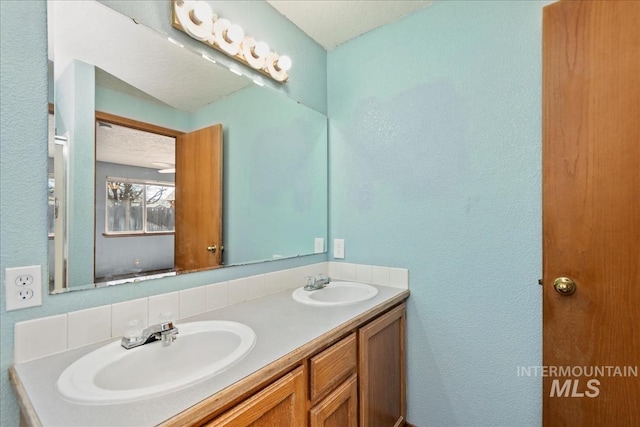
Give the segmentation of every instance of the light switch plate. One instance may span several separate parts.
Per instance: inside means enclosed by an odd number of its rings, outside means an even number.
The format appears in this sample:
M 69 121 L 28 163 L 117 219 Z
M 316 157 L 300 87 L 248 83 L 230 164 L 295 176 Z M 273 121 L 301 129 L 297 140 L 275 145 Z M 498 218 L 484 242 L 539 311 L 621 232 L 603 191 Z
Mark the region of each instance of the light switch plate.
M 345 255 L 344 256 L 345 250 L 345 243 L 344 239 L 334 239 L 334 250 L 333 257 L 336 259 L 344 259 Z
M 42 305 L 41 265 L 7 268 L 5 270 L 5 290 L 6 310 L 8 311 L 37 306 Z

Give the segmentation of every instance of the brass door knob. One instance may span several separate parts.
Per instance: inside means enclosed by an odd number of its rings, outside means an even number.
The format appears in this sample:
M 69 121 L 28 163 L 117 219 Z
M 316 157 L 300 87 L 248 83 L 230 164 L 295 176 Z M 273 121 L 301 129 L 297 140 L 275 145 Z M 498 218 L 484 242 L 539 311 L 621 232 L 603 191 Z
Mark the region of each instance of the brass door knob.
M 576 290 L 577 287 L 575 282 L 569 278 L 565 277 L 560 277 L 554 280 L 554 289 L 560 294 L 564 296 L 568 296 L 573 294 Z
M 214 245 L 207 247 L 207 251 L 214 253 L 215 253 L 217 249 L 218 248 Z

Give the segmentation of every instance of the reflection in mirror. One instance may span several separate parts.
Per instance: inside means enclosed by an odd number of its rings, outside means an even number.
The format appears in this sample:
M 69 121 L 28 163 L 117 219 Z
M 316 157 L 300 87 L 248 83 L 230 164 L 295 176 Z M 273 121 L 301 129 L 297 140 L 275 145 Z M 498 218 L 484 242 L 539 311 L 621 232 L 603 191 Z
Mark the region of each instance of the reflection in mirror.
M 49 1 L 49 57 L 52 64 L 51 81 L 55 133 L 66 137 L 61 150 L 67 156 L 55 156 L 55 149 L 50 152 L 55 189 L 51 210 L 58 212 L 50 245 L 50 288 L 53 293 L 157 277 L 202 269 L 188 265 L 182 268 L 176 265 L 180 252 L 194 246 L 199 251 L 219 258 L 216 265 L 235 265 L 313 254 L 315 237 L 327 238 L 327 136 L 326 117 L 270 89 L 254 85 L 250 79 L 236 75 L 188 49 L 168 42 L 166 38 L 95 1 L 69 2 Z M 152 134 L 175 140 L 201 129 L 219 129 L 220 219 L 209 213 L 206 222 L 195 227 L 197 234 L 205 235 L 219 223 L 219 237 L 206 236 L 205 243 L 179 244 L 181 235 L 181 190 L 188 188 L 206 189 L 211 178 L 196 178 L 197 184 L 181 185 L 181 174 L 194 170 L 192 148 L 172 160 L 157 150 L 142 149 L 146 125 Z M 124 131 L 122 126 L 137 136 L 122 136 L 118 146 L 103 145 L 103 133 Z M 133 156 L 146 162 L 135 166 L 110 155 L 123 154 L 124 148 L 138 150 Z M 183 200 L 193 199 L 204 205 L 205 197 L 183 195 Z M 168 241 L 162 244 L 144 244 L 161 238 Z M 174 169 L 176 175 L 159 173 Z
M 99 120 L 96 127 L 95 252 L 95 282 L 108 282 L 126 279 L 142 274 L 159 274 L 174 271 L 175 193 L 175 138 Z

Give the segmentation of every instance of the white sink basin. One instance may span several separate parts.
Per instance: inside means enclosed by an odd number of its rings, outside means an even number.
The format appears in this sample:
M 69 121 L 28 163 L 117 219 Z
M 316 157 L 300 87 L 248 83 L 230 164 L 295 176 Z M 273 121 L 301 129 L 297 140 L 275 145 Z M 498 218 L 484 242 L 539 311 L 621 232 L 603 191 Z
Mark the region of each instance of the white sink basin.
M 122 347 L 119 341 L 108 344 L 80 358 L 66 369 L 58 379 L 57 388 L 62 397 L 77 403 L 102 404 L 123 403 L 152 397 L 180 389 L 216 375 L 243 357 L 253 348 L 256 338 L 254 331 L 246 325 L 228 321 L 202 321 L 176 325 L 179 331 L 176 341 L 164 348 L 160 341 L 127 350 Z
M 318 306 L 337 306 L 353 304 L 373 298 L 377 295 L 378 289 L 370 285 L 352 282 L 336 281 L 332 281 L 324 288 L 312 291 L 306 291 L 302 287 L 295 290 L 292 295 L 295 300 L 301 303 Z

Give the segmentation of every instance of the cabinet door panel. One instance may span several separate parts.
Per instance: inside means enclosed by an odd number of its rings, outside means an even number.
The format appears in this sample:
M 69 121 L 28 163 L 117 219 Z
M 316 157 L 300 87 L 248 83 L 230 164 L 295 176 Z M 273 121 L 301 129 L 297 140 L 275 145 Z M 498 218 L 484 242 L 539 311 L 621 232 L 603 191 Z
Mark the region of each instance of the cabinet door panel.
M 369 324 L 361 328 L 359 332 L 359 369 L 360 399 L 359 403 L 360 411 L 360 425 L 364 427 L 393 426 L 403 422 L 406 418 L 405 365 L 404 341 L 406 317 L 406 305 L 402 304 Z
M 306 426 L 305 387 L 304 371 L 301 366 L 255 395 L 249 398 L 224 414 L 206 425 L 212 427 L 242 427 L 246 426 L 259 427 L 288 426 Z
M 357 375 L 353 375 L 320 403 L 310 410 L 310 427 L 357 427 Z

